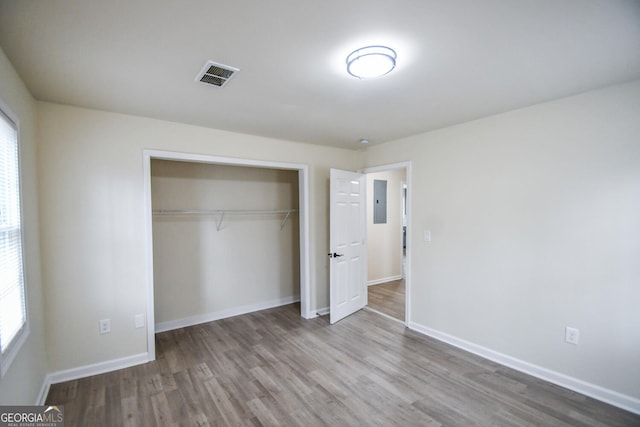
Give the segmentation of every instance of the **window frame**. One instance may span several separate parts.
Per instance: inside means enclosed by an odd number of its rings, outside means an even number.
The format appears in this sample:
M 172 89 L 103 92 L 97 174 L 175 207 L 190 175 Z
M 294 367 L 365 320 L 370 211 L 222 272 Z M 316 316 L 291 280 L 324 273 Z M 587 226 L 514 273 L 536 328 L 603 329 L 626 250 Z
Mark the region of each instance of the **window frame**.
M 27 277 L 25 251 L 24 224 L 23 183 L 20 122 L 16 114 L 0 99 L 0 117 L 8 122 L 15 129 L 16 135 L 17 166 L 18 184 L 18 203 L 20 211 L 20 233 L 22 273 L 22 286 L 25 317 L 24 323 L 8 345 L 4 353 L 0 353 L 0 378 L 4 377 L 17 355 L 24 345 L 30 333 L 29 310 L 27 286 Z

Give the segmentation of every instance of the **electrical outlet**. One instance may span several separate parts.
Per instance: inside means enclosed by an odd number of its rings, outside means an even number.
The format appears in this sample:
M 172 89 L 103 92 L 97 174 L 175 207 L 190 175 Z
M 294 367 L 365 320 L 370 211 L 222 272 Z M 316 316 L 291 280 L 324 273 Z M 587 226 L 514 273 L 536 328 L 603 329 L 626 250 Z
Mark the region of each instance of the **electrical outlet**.
M 565 342 L 576 345 L 579 343 L 579 330 L 575 328 L 571 327 L 566 327 L 565 334 Z
M 110 319 L 103 319 L 99 321 L 99 333 L 102 334 L 106 334 L 111 332 Z
M 431 231 L 429 230 L 424 230 L 423 233 L 423 240 L 426 242 L 430 242 L 431 240 Z

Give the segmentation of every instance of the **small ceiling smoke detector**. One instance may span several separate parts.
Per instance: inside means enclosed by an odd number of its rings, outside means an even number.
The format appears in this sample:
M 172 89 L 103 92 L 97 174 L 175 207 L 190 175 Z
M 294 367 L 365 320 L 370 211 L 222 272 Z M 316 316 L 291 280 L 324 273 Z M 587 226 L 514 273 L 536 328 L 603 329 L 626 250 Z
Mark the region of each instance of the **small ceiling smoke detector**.
M 239 69 L 218 63 L 209 60 L 203 67 L 199 74 L 196 76 L 195 80 L 202 83 L 220 87 L 224 87 L 232 77 L 236 75 Z

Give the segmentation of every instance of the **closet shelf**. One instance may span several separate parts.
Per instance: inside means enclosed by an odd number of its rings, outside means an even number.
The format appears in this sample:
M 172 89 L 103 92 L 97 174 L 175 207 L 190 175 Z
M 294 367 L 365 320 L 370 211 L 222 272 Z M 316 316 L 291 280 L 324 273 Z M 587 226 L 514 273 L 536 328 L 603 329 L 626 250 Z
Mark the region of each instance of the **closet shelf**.
M 270 210 L 154 210 L 152 215 L 167 215 L 171 216 L 184 215 L 193 215 L 218 216 L 219 218 L 216 224 L 216 230 L 220 231 L 225 215 L 256 215 L 279 214 L 286 214 L 280 225 L 281 231 L 292 213 L 298 212 L 298 209 L 272 209 Z

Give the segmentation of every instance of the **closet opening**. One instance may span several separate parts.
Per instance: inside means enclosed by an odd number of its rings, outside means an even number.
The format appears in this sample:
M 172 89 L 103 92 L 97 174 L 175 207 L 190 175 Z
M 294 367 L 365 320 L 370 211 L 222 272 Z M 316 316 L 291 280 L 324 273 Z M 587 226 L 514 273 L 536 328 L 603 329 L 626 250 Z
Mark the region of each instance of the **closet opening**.
M 306 318 L 313 317 L 309 312 L 308 225 L 307 165 L 236 159 L 145 150 L 145 185 L 147 228 L 147 290 L 147 323 L 149 360 L 155 360 L 155 333 L 300 301 L 301 315 Z

